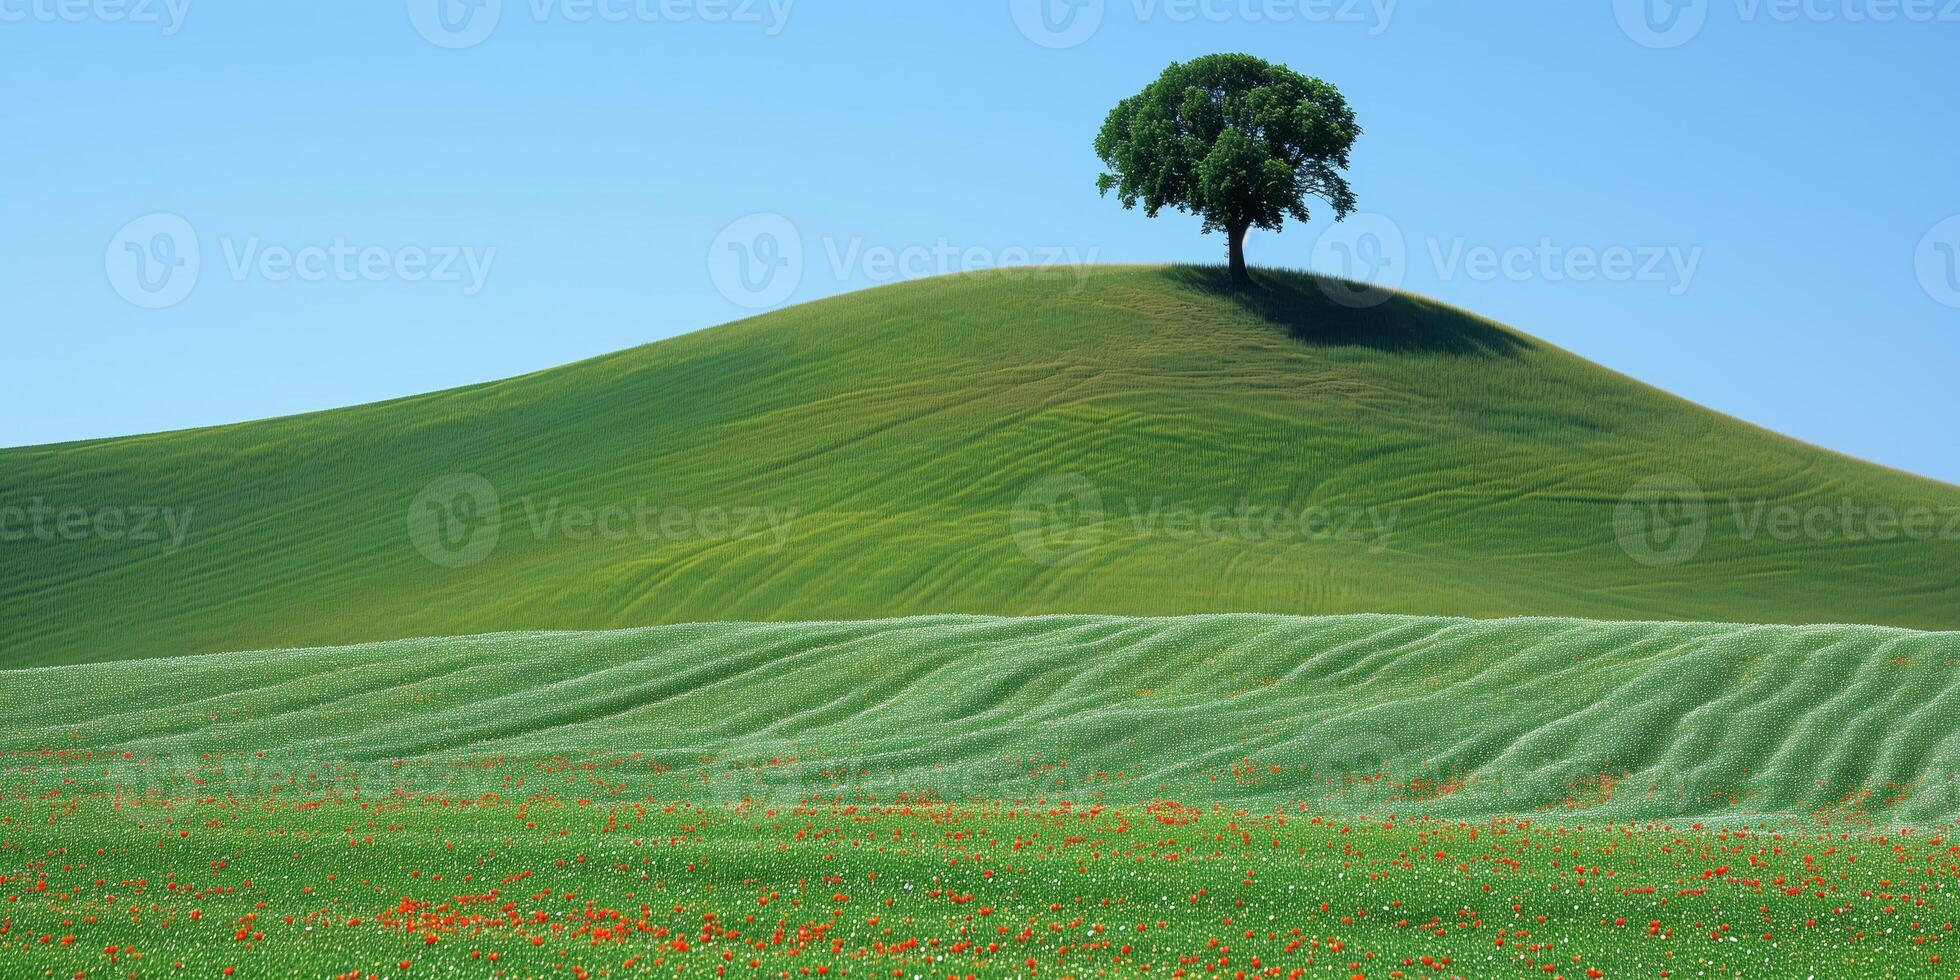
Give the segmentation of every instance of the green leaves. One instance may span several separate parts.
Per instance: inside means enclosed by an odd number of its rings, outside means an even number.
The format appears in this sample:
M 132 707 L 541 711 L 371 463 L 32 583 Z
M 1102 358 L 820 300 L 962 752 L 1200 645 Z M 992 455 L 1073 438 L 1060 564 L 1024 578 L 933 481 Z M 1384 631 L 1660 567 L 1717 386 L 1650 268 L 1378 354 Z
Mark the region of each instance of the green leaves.
M 1166 206 L 1204 218 L 1204 232 L 1222 230 L 1235 237 L 1252 227 L 1279 231 L 1287 217 L 1303 222 L 1311 218 L 1307 198 L 1321 198 L 1342 219 L 1355 208 L 1354 195 L 1342 173 L 1360 129 L 1344 98 L 1334 86 L 1249 55 L 1223 54 L 1170 65 L 1155 83 L 1113 108 L 1095 141 L 1096 153 L 1109 169 L 1097 178 L 1098 191 L 1106 196 L 1113 191 L 1126 209 L 1140 207 L 1153 218 Z
M 1249 226 L 1274 227 L 1284 218 L 1286 202 L 1292 198 L 1294 183 L 1292 169 L 1282 160 L 1274 158 L 1271 146 L 1235 127 L 1227 127 L 1198 166 L 1196 183 L 1200 200 L 1206 202 L 1204 214 L 1208 224 L 1230 229 Z

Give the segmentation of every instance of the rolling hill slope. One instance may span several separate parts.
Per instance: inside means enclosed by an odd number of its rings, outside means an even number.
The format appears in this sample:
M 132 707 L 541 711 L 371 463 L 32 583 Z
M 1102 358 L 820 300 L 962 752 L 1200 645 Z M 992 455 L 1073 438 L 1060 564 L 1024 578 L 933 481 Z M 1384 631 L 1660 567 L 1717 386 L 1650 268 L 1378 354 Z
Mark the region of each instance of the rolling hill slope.
M 1708 412 L 1480 319 L 1410 296 L 1358 311 L 1331 301 L 1309 277 L 1269 272 L 1258 294 L 1233 295 L 1216 269 L 1103 268 L 1086 277 L 996 273 L 908 283 L 804 306 L 522 378 L 369 406 L 211 429 L 0 452 L 0 664 L 21 666 L 517 630 L 605 629 L 687 621 L 857 619 L 924 614 L 1408 613 L 1489 617 L 1526 615 L 1960 628 L 1960 489 L 1836 456 Z
M 0 729 L 0 750 L 21 763 L 60 764 L 73 789 L 258 794 L 283 786 L 315 793 L 343 782 L 373 795 L 396 785 L 468 798 L 538 761 L 559 772 L 584 767 L 656 798 L 792 803 L 807 796 L 928 794 L 955 801 L 1043 797 L 1129 804 L 1168 797 L 1270 806 L 1309 801 L 1318 810 L 1469 815 L 1550 811 L 1627 818 L 1797 813 L 1892 821 L 1947 820 L 1960 805 L 1960 635 L 1865 627 L 1779 627 L 1532 620 L 1480 621 L 1371 615 L 1317 618 L 1229 615 L 1162 619 L 929 617 L 856 623 L 679 625 L 606 633 L 497 635 L 6 672 L 10 699 L 41 708 L 12 714 Z

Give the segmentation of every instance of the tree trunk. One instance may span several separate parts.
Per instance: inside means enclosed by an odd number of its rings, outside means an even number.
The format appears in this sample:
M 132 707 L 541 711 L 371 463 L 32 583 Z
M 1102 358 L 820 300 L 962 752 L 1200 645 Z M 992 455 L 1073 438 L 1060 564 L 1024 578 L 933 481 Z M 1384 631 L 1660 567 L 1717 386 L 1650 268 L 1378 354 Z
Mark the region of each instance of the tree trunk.
M 1249 226 L 1235 226 L 1227 229 L 1229 242 L 1229 266 L 1232 283 L 1239 285 L 1250 285 L 1251 281 L 1245 258 L 1244 245 Z

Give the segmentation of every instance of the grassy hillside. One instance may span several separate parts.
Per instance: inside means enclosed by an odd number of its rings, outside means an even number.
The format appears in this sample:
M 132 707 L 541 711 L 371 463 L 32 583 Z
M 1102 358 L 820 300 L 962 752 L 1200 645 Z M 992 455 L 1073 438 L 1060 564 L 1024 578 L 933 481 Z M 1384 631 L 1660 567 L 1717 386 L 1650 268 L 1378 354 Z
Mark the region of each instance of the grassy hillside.
M 1307 802 L 1315 811 L 1486 816 L 1547 811 L 1591 819 L 1780 814 L 1900 821 L 1951 819 L 1960 801 L 1960 636 L 1869 627 L 1785 627 L 1620 623 L 1546 619 L 1479 621 L 1367 615 L 1319 618 L 1230 615 L 1163 619 L 931 617 L 860 623 L 679 625 L 609 633 L 500 635 L 0 673 L 11 700 L 39 708 L 9 714 L 0 745 L 17 762 L 64 760 L 71 789 L 253 794 L 331 786 L 510 793 L 509 773 L 589 770 L 657 798 L 792 803 L 815 794 L 879 799 L 917 792 L 957 801 L 1039 797 L 1132 804 L 1168 797 L 1267 807 Z
M 30 665 L 518 630 L 603 629 L 687 621 L 853 619 L 920 614 L 1416 613 L 1486 617 L 1529 615 L 1960 628 L 1960 581 L 1953 576 L 1960 489 L 1845 459 L 1707 412 L 1480 319 L 1409 296 L 1360 311 L 1330 301 L 1308 277 L 1271 273 L 1260 293 L 1234 296 L 1214 270 L 1110 267 L 1086 276 L 978 275 L 906 284 L 828 300 L 523 378 L 371 406 L 213 429 L 0 452 L 0 663 Z

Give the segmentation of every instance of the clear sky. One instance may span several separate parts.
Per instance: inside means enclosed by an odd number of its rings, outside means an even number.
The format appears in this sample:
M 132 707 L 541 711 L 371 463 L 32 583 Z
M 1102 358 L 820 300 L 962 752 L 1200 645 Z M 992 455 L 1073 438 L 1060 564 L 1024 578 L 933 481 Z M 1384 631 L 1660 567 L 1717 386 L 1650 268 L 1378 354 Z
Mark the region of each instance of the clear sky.
M 243 420 L 370 401 L 523 373 L 882 281 L 994 261 L 1223 261 L 1223 242 L 1180 214 L 1152 221 L 1095 195 L 1092 138 L 1105 112 L 1174 61 L 1216 51 L 1248 51 L 1334 82 L 1365 125 L 1352 176 L 1366 216 L 1329 234 L 1324 220 L 1251 241 L 1254 263 L 1370 274 L 1509 323 L 1650 383 L 1775 430 L 1872 460 L 1960 483 L 1960 49 L 1960 0 L 1528 0 L 1499 4 L 1365 0 L 1051 0 L 634 0 L 0 0 L 0 379 L 0 445 L 33 444 Z

